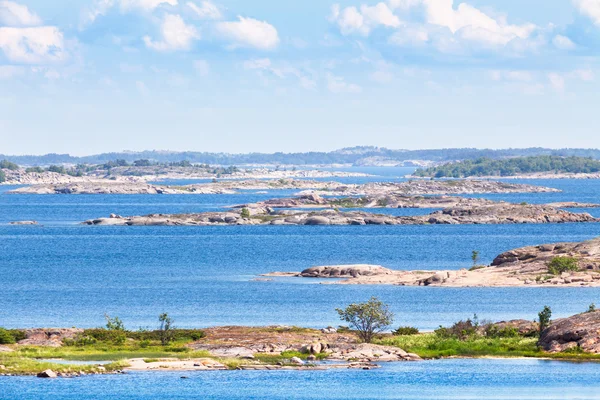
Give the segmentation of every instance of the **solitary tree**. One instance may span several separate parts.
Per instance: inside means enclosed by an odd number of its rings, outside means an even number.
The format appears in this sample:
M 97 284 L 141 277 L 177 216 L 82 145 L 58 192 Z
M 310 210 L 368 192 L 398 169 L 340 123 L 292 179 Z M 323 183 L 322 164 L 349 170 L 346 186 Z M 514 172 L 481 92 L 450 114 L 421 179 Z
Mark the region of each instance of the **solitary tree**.
M 251 217 L 251 216 L 250 212 L 248 208 L 242 208 L 241 212 L 241 216 L 242 218 L 247 219 Z
M 545 306 L 543 310 L 538 314 L 539 320 L 539 331 L 540 335 L 545 329 L 549 327 L 552 314 L 551 308 L 549 306 Z
M 105 314 L 106 325 L 106 329 L 112 331 L 125 331 L 125 328 L 123 323 L 121 319 L 118 317 L 111 318 L 108 314 Z
M 381 332 L 390 326 L 393 322 L 393 313 L 389 310 L 389 306 L 385 304 L 375 297 L 372 297 L 369 301 L 362 303 L 351 304 L 344 309 L 336 309 L 341 319 L 349 324 L 357 331 L 361 340 L 367 343 L 371 343 L 376 333 Z
M 476 266 L 478 263 L 480 259 L 480 255 L 479 251 L 475 251 L 475 249 L 472 253 L 471 257 L 473 264 L 473 266 Z
M 160 327 L 159 325 L 159 335 L 161 343 L 164 346 L 168 345 L 174 338 L 174 334 L 173 319 L 166 313 L 164 313 L 159 316 Z

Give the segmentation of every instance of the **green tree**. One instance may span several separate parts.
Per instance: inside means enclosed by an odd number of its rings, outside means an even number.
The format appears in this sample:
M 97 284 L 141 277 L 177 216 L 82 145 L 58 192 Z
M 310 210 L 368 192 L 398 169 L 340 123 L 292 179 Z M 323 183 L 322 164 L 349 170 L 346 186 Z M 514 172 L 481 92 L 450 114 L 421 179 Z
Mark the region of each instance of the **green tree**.
M 479 263 L 480 257 L 480 253 L 481 252 L 473 250 L 472 253 L 471 257 L 473 264 L 473 266 L 475 266 Z
M 250 212 L 248 208 L 242 208 L 241 212 L 241 216 L 242 218 L 247 219 L 251 217 L 251 216 Z
M 0 183 L 4 183 L 6 180 L 6 176 L 4 172 L 5 171 L 0 170 Z
M 351 327 L 358 331 L 359 338 L 366 343 L 371 343 L 376 333 L 382 332 L 392 324 L 394 315 L 389 309 L 389 306 L 381 301 L 376 297 L 372 297 L 370 300 L 364 303 L 355 303 L 351 304 L 344 309 L 336 309 L 342 321 L 349 323 Z
M 160 322 L 159 331 L 159 335 L 161 343 L 164 346 L 168 345 L 174 338 L 174 332 L 173 319 L 166 313 L 164 313 L 159 316 L 159 324 Z
M 123 323 L 121 319 L 118 317 L 111 318 L 108 314 L 105 314 L 106 325 L 106 329 L 110 331 L 125 331 L 125 328 Z
M 539 328 L 539 330 L 540 336 L 543 331 L 549 327 L 551 319 L 552 314 L 552 310 L 549 306 L 545 306 L 542 311 L 538 314 Z

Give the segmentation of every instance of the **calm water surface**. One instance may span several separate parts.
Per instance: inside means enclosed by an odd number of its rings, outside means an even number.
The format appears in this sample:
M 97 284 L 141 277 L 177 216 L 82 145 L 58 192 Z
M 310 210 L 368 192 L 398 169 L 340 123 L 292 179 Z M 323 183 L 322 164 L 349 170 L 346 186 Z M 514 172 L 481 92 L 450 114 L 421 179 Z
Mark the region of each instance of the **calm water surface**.
M 400 363 L 384 365 L 383 369 L 367 371 L 341 370 L 302 372 L 295 371 L 281 372 L 241 371 L 186 373 L 133 373 L 122 376 L 96 376 L 72 379 L 45 380 L 34 378 L 0 378 L 0 399 L 87 399 L 311 399 L 554 399 L 600 399 L 600 386 L 597 364 L 578 364 L 531 360 L 444 360 L 415 363 Z M 181 379 L 180 375 L 186 375 L 190 379 Z
M 158 313 L 170 312 L 179 327 L 200 327 L 235 324 L 248 325 L 284 324 L 317 327 L 339 324 L 334 309 L 375 295 L 389 303 L 397 316 L 396 323 L 430 330 L 477 313 L 480 318 L 499 320 L 518 318 L 533 319 L 544 305 L 551 305 L 557 318 L 585 310 L 591 302 L 600 303 L 600 288 L 432 288 L 324 285 L 314 280 L 282 279 L 255 281 L 256 276 L 273 271 L 298 271 L 314 265 L 358 263 L 380 264 L 393 269 L 457 269 L 470 267 L 471 250 L 480 250 L 483 262 L 490 262 L 497 254 L 516 247 L 563 241 L 580 241 L 600 236 L 600 224 L 474 226 L 258 227 L 89 227 L 76 224 L 84 220 L 116 213 L 124 215 L 211 211 L 230 205 L 292 195 L 294 191 L 246 192 L 235 195 L 167 196 L 17 196 L 4 193 L 9 187 L 0 188 L 0 327 L 70 326 L 93 327 L 102 325 L 104 313 L 120 316 L 128 328 L 155 327 Z M 181 373 L 134 373 L 123 376 L 97 376 L 78 379 L 42 380 L 34 378 L 0 378 L 0 399 L 141 399 L 168 398 L 287 399 L 291 398 L 336 399 L 404 398 L 409 399 L 519 399 L 600 398 L 598 364 L 577 364 L 530 360 L 446 360 L 406 364 L 389 364 L 377 371 L 274 372 L 244 371 L 190 374 L 190 380 L 180 380 Z M 523 182 L 561 188 L 563 193 L 498 195 L 480 196 L 516 202 L 543 203 L 561 201 L 600 202 L 600 180 L 544 180 Z M 347 178 L 348 183 L 382 179 L 400 181 L 404 171 L 374 171 L 385 178 Z M 6 223 L 16 220 L 38 220 L 44 226 L 11 226 Z M 432 210 L 384 210 L 399 215 L 426 213 Z M 576 210 L 600 216 L 599 209 Z

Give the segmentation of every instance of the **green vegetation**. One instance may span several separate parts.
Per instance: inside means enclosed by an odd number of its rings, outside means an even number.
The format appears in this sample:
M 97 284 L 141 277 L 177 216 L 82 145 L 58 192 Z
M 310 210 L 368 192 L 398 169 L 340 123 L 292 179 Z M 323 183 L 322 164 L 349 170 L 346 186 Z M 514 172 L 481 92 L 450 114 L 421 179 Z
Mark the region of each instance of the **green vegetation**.
M 414 175 L 425 177 L 434 177 L 438 178 L 447 177 L 459 178 L 479 176 L 511 176 L 523 174 L 543 172 L 560 173 L 593 173 L 600 172 L 600 161 L 591 158 L 575 157 L 547 156 L 543 156 L 521 157 L 502 159 L 479 158 L 475 160 L 468 160 L 455 163 L 451 163 L 439 166 L 416 171 Z
M 19 169 L 19 166 L 16 164 L 7 160 L 4 160 L 0 161 L 0 169 L 17 170 Z
M 4 171 L 0 170 L 0 183 L 4 183 L 6 180 L 6 173 L 5 175 Z
M 587 311 L 588 313 L 595 312 L 597 309 L 595 303 L 591 303 Z
M 560 257 L 554 257 L 548 265 L 548 272 L 554 275 L 559 275 L 565 272 L 574 272 L 579 271 L 579 268 L 577 259 L 572 257 L 567 257 L 564 256 Z
M 540 335 L 546 329 L 550 326 L 552 311 L 550 307 L 549 306 L 545 306 L 542 311 L 538 314 L 539 330 Z
M 173 324 L 173 319 L 166 313 L 164 313 L 159 316 L 160 327 L 159 328 L 159 335 L 161 343 L 164 346 L 168 345 L 172 341 L 173 341 L 175 336 Z
M 344 309 L 336 309 L 342 321 L 348 322 L 357 332 L 360 339 L 366 343 L 371 343 L 376 333 L 382 332 L 392 324 L 393 320 L 393 313 L 389 310 L 389 306 L 373 296 L 370 300 L 364 303 L 357 303 L 351 304 Z
M 251 216 L 250 212 L 248 208 L 242 208 L 241 213 L 241 217 L 245 219 L 249 219 Z
M 392 334 L 395 336 L 407 336 L 420 334 L 418 329 L 414 327 L 407 326 L 405 327 L 400 327 L 393 331 L 392 330 Z

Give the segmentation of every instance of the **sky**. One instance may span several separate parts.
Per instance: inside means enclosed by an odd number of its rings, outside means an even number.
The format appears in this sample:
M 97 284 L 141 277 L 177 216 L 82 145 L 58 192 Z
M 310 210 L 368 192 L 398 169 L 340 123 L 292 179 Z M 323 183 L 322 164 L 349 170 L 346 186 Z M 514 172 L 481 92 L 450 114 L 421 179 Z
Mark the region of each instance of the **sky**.
M 355 145 L 371 145 L 400 149 L 463 147 L 493 148 L 526 147 L 600 147 L 600 111 L 600 0 L 332 0 L 0 0 L 0 154 L 68 153 L 82 155 L 113 151 L 161 150 L 227 152 L 325 151 Z

